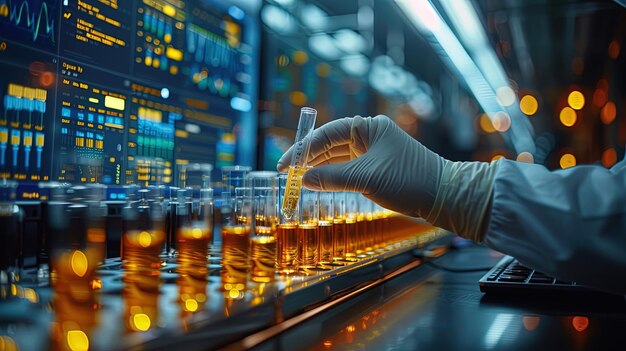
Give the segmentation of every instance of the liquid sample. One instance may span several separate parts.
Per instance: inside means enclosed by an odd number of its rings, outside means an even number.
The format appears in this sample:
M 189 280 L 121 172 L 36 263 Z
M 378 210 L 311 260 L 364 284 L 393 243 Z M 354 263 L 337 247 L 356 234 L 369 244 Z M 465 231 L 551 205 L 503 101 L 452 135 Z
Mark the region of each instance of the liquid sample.
M 208 261 L 208 248 L 212 235 L 212 229 L 207 228 L 189 227 L 183 227 L 178 229 L 177 237 L 178 253 L 177 262 L 179 265 L 178 271 L 181 276 L 187 275 L 200 280 L 204 280 L 208 274 L 207 259 Z
M 151 269 L 149 268 L 159 269 L 161 263 L 159 256 L 165 239 L 165 235 L 164 231 L 156 230 L 127 230 L 124 234 L 122 250 L 123 269 Z
M 298 268 L 313 268 L 317 265 L 319 258 L 319 233 L 317 224 L 300 224 L 297 229 L 298 245 L 298 260 L 297 258 Z
M 252 280 L 256 282 L 269 282 L 274 280 L 276 268 L 276 251 L 277 241 L 272 232 L 271 227 L 258 227 L 257 225 L 256 230 L 257 234 L 251 240 L 252 246 L 251 250 L 252 254 Z
M 319 221 L 318 225 L 319 239 L 319 264 L 328 264 L 332 262 L 333 258 L 333 223 L 330 221 Z
M 79 331 L 90 337 L 99 320 L 100 302 L 99 295 L 95 291 L 99 286 L 91 283 L 98 281 L 96 272 L 97 262 L 88 248 L 81 250 L 67 250 L 63 252 L 58 252 L 52 256 L 53 280 L 54 292 L 52 302 L 54 309 L 55 320 L 52 324 L 51 343 L 51 350 L 66 350 L 68 337 Z M 69 324 L 72 328 L 66 328 Z
M 301 190 L 302 184 L 302 178 L 307 169 L 306 167 L 290 166 L 288 173 L 287 182 L 284 195 L 283 197 L 282 210 L 283 215 L 288 219 L 291 219 L 295 213 L 297 208 Z
M 177 259 L 179 276 L 176 281 L 179 291 L 179 304 L 181 313 L 180 315 L 181 319 L 187 318 L 197 311 L 204 309 L 204 305 L 206 301 L 206 289 L 208 278 L 208 270 L 207 263 L 209 238 L 211 237 L 211 231 L 198 228 L 192 228 L 186 227 L 179 229 L 178 235 L 178 254 Z
M 297 251 L 298 247 L 297 228 L 296 224 L 291 223 L 289 224 L 282 224 L 277 227 L 277 238 L 278 242 L 277 249 L 277 261 L 276 263 L 279 273 L 284 274 L 290 274 L 295 272 L 297 268 Z
M 234 284 L 246 284 L 246 278 L 250 265 L 250 239 L 251 229 L 247 226 L 226 226 L 222 228 L 222 265 L 221 276 L 225 289 L 230 290 L 226 285 L 227 283 Z
M 348 259 L 352 259 L 356 257 L 357 253 L 358 241 L 356 227 L 356 222 L 355 218 L 347 218 L 345 222 L 346 230 L 346 238 L 345 257 Z
M 344 259 L 345 257 L 346 249 L 345 251 L 346 245 L 346 224 L 344 220 L 340 218 L 335 218 L 333 221 L 333 241 L 334 259 L 337 260 Z

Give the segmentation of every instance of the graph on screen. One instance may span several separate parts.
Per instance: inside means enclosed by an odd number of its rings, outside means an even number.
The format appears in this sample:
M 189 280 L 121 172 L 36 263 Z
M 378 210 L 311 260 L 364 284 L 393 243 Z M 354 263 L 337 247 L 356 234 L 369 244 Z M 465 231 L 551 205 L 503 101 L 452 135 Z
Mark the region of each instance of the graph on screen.
M 223 147 L 237 142 L 241 124 L 255 118 L 252 103 L 256 93 L 254 62 L 257 58 L 253 40 L 259 27 L 255 19 L 225 0 L 182 1 L 166 0 L 121 1 L 115 0 L 0 0 L 0 101 L 0 177 L 31 184 L 43 181 L 121 185 L 133 183 L 176 185 L 177 164 L 200 162 L 226 165 L 238 162 L 235 153 L 240 147 Z

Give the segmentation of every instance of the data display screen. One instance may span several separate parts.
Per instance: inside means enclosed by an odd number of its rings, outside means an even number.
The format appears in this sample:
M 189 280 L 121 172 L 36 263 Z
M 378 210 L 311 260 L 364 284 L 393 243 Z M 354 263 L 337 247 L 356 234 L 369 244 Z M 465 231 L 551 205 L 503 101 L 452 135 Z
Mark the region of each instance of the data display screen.
M 257 132 L 241 126 L 256 126 L 256 112 L 253 107 L 257 98 L 255 37 L 258 30 L 255 18 L 236 6 L 223 1 L 144 0 L 140 1 L 93 0 L 0 0 L 0 178 L 13 179 L 25 184 L 49 181 L 119 185 L 134 183 L 177 185 L 177 172 L 181 165 L 189 163 L 210 163 L 217 167 L 237 163 L 254 165 L 255 159 L 239 160 L 239 155 L 255 155 L 255 143 L 248 142 Z

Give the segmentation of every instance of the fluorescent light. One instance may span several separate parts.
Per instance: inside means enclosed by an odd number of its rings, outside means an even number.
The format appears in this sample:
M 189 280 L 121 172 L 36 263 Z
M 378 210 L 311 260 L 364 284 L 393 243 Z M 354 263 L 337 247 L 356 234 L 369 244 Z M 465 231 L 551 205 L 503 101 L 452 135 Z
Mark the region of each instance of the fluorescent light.
M 355 76 L 364 76 L 368 71 L 370 66 L 370 62 L 365 56 L 361 54 L 356 54 L 358 55 L 353 55 L 347 56 L 342 59 L 340 63 L 340 67 L 348 74 Z
M 316 34 L 309 37 L 309 47 L 313 53 L 322 58 L 326 60 L 335 60 L 339 58 L 343 53 L 336 47 L 336 42 L 334 38 L 327 34 L 321 33 L 323 34 Z
M 364 38 L 359 34 L 352 30 L 348 29 L 342 29 L 334 33 L 334 37 L 336 41 L 336 46 L 343 51 L 349 53 L 353 53 L 362 52 L 366 47 L 366 42 Z
M 325 29 L 327 25 L 328 19 L 328 14 L 318 7 L 312 4 L 304 5 L 301 11 L 301 19 L 304 25 L 313 31 L 321 31 Z
M 293 32 L 295 28 L 294 18 L 286 11 L 276 6 L 272 5 L 267 5 L 262 8 L 261 14 L 261 18 L 263 23 L 275 31 L 283 34 Z

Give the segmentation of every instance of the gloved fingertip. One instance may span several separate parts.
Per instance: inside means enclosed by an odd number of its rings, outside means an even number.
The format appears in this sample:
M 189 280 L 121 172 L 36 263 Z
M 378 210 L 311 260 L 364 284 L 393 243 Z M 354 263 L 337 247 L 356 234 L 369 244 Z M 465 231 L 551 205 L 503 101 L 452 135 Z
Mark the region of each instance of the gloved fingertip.
M 319 171 L 314 168 L 313 168 L 304 173 L 302 180 L 303 186 L 308 189 L 311 190 L 321 191 L 322 190 L 320 180 L 320 176 Z
M 282 172 L 284 173 L 288 171 L 288 165 L 284 163 L 280 162 L 282 161 L 280 159 L 277 164 L 276 168 L 278 172 Z

